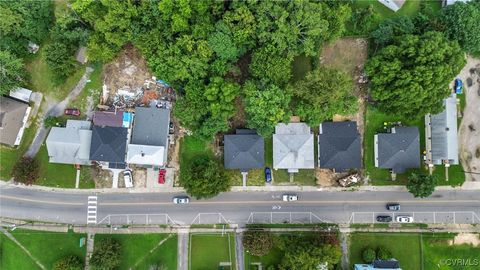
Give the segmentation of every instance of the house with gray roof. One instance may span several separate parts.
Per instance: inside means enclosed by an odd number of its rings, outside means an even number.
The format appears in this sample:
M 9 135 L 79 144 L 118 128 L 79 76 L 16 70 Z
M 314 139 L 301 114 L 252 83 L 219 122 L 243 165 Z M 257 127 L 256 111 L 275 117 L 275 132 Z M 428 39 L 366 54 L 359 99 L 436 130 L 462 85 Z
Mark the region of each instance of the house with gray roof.
M 292 123 L 286 124 L 280 123 L 275 128 L 275 133 L 273 136 L 273 169 L 286 169 L 291 173 L 298 172 L 299 169 L 313 169 L 315 165 L 314 158 L 314 136 L 309 126 L 304 123 Z
M 343 172 L 348 170 L 361 168 L 361 144 L 360 135 L 358 131 L 356 122 L 352 121 L 348 121 L 344 122 L 324 122 L 319 125 L 318 146 L 318 167 L 332 169 L 336 172 Z
M 119 127 L 103 127 L 94 125 L 92 129 L 92 136 L 89 157 L 91 161 L 95 161 L 102 164 L 108 165 L 109 168 L 123 169 L 126 167 L 125 160 L 127 140 L 128 131 L 127 128 Z
M 454 93 L 443 101 L 445 110 L 440 113 L 435 115 L 429 114 L 425 116 L 425 126 L 426 130 L 425 134 L 426 138 L 427 158 L 427 163 L 436 165 L 445 164 L 459 164 L 458 154 L 457 113 L 457 102 L 456 95 Z
M 92 137 L 91 122 L 89 121 L 73 120 L 67 120 L 66 127 L 52 127 L 46 141 L 47 150 L 50 163 L 72 164 L 79 165 L 90 165 L 90 149 Z
M 401 270 L 398 260 L 394 259 L 384 260 L 376 259 L 370 264 L 355 264 L 354 266 L 354 270 Z
M 137 107 L 135 110 L 132 135 L 131 139 L 128 145 L 127 156 L 127 163 L 134 164 L 149 168 L 154 167 L 164 167 L 167 162 L 167 158 L 169 142 L 168 133 L 169 135 L 170 110 L 161 108 L 151 107 Z
M 28 104 L 9 97 L 0 96 L 0 143 L 3 144 L 14 147 L 20 144 L 30 114 L 31 108 Z
M 374 135 L 374 149 L 375 167 L 390 169 L 394 173 L 404 173 L 407 169 L 420 167 L 420 140 L 418 127 L 395 127 L 391 129 L 391 133 L 381 133 Z
M 406 0 L 379 0 L 377 1 L 381 3 L 385 6 L 391 10 L 395 12 L 401 9 L 404 4 L 405 4 Z
M 242 172 L 248 172 L 249 169 L 264 168 L 264 139 L 253 130 L 237 129 L 236 134 L 224 135 L 224 167 L 228 169 L 238 169 Z

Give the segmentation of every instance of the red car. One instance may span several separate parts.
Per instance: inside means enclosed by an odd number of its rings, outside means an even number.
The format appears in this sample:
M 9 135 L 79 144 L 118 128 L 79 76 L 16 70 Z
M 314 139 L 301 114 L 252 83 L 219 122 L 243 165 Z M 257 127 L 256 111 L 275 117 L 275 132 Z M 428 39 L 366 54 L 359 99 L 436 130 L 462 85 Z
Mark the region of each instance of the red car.
M 73 108 L 67 108 L 69 109 L 65 109 L 64 112 L 65 115 L 80 116 L 81 113 L 79 109 Z
M 166 171 L 165 169 L 160 169 L 159 172 L 158 178 L 158 182 L 159 184 L 163 184 L 165 183 L 165 179 Z

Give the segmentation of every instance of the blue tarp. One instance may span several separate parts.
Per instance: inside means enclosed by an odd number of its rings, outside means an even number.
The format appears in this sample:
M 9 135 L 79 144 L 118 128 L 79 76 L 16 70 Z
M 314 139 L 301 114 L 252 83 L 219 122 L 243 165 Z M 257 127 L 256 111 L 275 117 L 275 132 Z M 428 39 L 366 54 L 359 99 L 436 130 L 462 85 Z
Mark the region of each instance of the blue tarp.
M 170 88 L 170 85 L 164 81 L 162 80 L 157 80 L 157 83 L 161 84 L 168 88 L 169 86 Z
M 132 113 L 128 112 L 123 112 L 123 120 L 122 127 L 129 128 L 132 122 L 133 118 L 133 117 Z

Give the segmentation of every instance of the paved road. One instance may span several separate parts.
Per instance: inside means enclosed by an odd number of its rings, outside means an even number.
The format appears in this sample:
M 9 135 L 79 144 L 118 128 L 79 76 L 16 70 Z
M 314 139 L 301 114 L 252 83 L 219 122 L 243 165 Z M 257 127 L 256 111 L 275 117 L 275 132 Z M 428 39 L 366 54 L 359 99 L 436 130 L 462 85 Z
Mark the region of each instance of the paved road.
M 132 193 L 80 194 L 72 192 L 53 192 L 8 186 L 0 186 L 0 216 L 14 218 L 75 224 L 86 224 L 88 195 L 98 196 L 97 214 L 97 224 L 161 224 L 170 223 L 184 225 L 195 223 L 233 223 L 242 225 L 246 223 L 325 222 L 347 223 L 353 221 L 357 223 L 370 222 L 375 215 L 385 213 L 385 202 L 399 202 L 402 206 L 402 213 L 414 215 L 417 222 L 434 223 L 480 223 L 480 191 L 439 191 L 427 199 L 416 199 L 406 192 L 369 191 L 345 192 L 296 192 L 300 198 L 298 202 L 281 202 L 281 192 L 234 192 L 224 193 L 210 200 L 193 200 L 187 205 L 176 205 L 170 202 L 175 194 L 165 193 Z

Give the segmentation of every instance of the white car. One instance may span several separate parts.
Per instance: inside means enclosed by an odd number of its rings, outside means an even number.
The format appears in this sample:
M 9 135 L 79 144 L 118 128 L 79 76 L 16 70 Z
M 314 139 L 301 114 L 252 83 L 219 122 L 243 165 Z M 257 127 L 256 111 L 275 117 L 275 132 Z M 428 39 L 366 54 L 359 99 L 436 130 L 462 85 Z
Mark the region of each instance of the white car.
M 413 217 L 409 216 L 397 216 L 396 218 L 396 222 L 401 223 L 413 223 Z
M 126 170 L 125 172 L 124 170 L 124 175 L 125 187 L 128 188 L 132 188 L 133 186 L 133 179 L 132 174 L 130 170 Z
M 296 201 L 298 200 L 298 196 L 294 194 L 285 194 L 282 196 L 282 200 L 287 202 L 292 201 Z
M 190 199 L 188 196 L 178 196 L 174 197 L 172 201 L 173 201 L 174 204 L 188 204 Z

